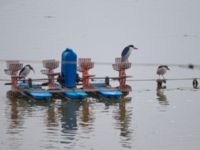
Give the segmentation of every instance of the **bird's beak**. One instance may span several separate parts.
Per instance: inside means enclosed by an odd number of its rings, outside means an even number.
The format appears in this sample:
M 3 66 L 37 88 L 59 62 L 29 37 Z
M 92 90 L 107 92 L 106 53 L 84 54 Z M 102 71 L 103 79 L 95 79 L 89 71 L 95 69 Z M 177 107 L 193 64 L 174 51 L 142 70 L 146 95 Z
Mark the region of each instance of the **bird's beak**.
M 133 50 L 137 50 L 139 49 L 135 47 L 131 47 L 132 52 Z
M 31 69 L 35 74 L 35 71 L 32 67 Z

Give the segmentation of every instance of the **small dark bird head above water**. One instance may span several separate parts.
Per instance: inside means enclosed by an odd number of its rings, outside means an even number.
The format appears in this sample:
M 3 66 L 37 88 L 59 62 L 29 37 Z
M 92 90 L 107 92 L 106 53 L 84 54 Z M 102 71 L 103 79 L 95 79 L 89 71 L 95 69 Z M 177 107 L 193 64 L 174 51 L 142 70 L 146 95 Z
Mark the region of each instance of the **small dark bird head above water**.
M 166 65 L 161 65 L 157 67 L 159 68 L 157 69 L 164 68 L 167 70 L 170 70 L 168 66 Z
M 138 50 L 138 48 L 137 48 L 133 45 L 128 45 L 130 46 L 125 47 L 122 52 L 121 55 L 121 61 L 123 62 L 127 61 L 130 55 L 133 50 Z
M 35 72 L 32 66 L 28 64 L 29 65 L 26 65 L 20 70 L 19 75 L 21 77 L 25 77 L 23 78 L 27 77 L 31 70 L 34 72 Z

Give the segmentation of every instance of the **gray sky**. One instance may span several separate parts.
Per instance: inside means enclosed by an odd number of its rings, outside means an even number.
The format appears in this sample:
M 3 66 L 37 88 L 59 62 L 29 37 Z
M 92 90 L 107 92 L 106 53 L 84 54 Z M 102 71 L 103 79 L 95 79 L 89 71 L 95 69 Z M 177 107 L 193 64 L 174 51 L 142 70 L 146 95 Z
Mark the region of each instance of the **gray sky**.
M 0 0 L 0 20 L 1 24 L 0 31 L 0 49 L 1 59 L 23 59 L 26 54 L 26 59 L 36 59 L 51 58 L 60 59 L 60 53 L 67 47 L 73 48 L 77 53 L 79 57 L 90 57 L 95 61 L 113 61 L 114 57 L 119 57 L 123 48 L 129 44 L 133 44 L 141 50 L 134 52 L 130 59 L 132 62 L 143 63 L 200 63 L 199 57 L 200 41 L 200 23 L 199 12 L 200 0 L 83 0 L 70 1 L 68 0 L 42 0 L 38 1 L 32 0 Z

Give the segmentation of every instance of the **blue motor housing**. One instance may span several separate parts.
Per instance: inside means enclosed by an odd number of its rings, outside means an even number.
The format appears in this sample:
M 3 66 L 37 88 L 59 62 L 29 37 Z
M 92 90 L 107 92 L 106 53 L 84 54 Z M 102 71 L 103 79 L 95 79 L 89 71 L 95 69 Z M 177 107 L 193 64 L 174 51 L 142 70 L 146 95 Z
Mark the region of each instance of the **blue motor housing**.
M 72 88 L 76 87 L 76 81 L 77 65 L 77 56 L 75 52 L 71 49 L 67 48 L 64 52 L 63 50 L 62 57 L 61 68 L 61 72 L 63 79 L 63 85 L 68 88 Z

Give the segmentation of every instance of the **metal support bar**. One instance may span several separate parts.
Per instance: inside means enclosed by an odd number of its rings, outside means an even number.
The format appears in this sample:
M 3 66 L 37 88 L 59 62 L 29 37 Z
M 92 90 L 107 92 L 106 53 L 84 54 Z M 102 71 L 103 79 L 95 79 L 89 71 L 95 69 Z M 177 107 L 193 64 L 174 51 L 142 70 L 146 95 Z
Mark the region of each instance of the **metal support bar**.
M 198 80 L 197 79 L 193 79 L 193 88 L 198 89 Z

